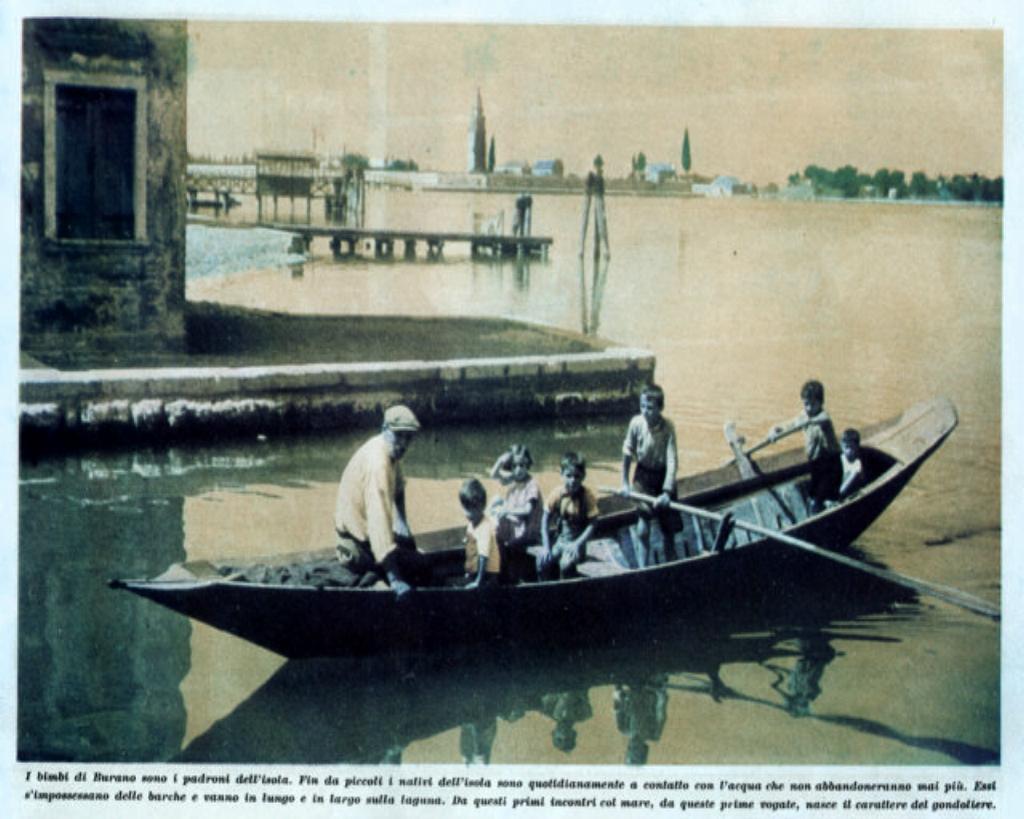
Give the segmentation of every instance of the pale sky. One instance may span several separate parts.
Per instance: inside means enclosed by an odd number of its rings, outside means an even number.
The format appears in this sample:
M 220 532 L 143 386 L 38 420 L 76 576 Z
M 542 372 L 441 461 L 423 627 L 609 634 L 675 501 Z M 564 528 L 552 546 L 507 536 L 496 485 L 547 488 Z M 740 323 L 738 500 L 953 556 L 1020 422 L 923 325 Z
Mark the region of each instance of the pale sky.
M 425 169 L 465 171 L 470 112 L 478 87 L 483 98 L 488 138 L 495 135 L 497 160 L 562 158 L 568 172 L 585 173 L 594 155 L 601 152 L 612 177 L 627 174 L 633 153 L 679 165 L 684 129 L 689 128 L 694 171 L 710 175 L 726 172 L 757 183 L 778 182 L 811 163 L 831 168 L 849 163 L 868 173 L 883 167 L 932 175 L 977 172 L 993 177 L 1003 174 L 1003 36 L 998 30 L 914 29 L 818 29 L 603 26 L 225 22 L 190 22 L 189 145 L 192 152 L 236 156 L 263 147 L 311 150 L 316 128 L 318 151 L 354 150 L 375 157 L 412 157 Z

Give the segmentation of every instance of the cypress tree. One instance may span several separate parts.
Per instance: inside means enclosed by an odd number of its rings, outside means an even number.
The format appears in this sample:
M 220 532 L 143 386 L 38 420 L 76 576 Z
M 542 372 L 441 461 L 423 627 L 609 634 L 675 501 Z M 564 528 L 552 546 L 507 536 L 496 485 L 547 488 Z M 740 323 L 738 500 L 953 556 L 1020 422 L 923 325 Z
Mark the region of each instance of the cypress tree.
M 685 173 L 689 173 L 691 166 L 691 157 L 689 137 L 688 132 L 688 127 L 684 131 L 684 139 L 682 147 L 681 161 L 682 167 Z
M 487 162 L 487 169 L 488 173 L 493 173 L 495 165 L 495 142 L 493 134 L 490 141 Z

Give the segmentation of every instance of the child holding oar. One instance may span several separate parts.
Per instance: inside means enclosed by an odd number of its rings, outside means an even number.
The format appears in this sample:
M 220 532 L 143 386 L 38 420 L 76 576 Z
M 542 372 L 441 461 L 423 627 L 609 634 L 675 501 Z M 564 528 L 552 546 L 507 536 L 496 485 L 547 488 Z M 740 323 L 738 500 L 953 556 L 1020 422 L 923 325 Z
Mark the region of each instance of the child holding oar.
M 675 497 L 678 456 L 674 424 L 662 414 L 664 406 L 664 391 L 656 384 L 650 384 L 642 390 L 639 404 L 640 412 L 630 420 L 623 446 L 622 477 L 622 493 L 627 496 L 632 491 L 656 497 L 654 505 L 638 503 L 638 517 L 635 529 L 638 567 L 661 563 L 668 559 L 668 547 L 676 530 L 676 516 L 668 506 Z M 663 540 L 663 548 L 656 554 L 651 554 L 650 537 L 650 524 L 655 517 L 658 521 Z M 636 466 L 630 481 L 630 469 L 635 460 Z
M 810 466 L 809 508 L 813 515 L 824 508 L 825 501 L 835 499 L 841 479 L 841 466 L 839 460 L 839 446 L 832 421 L 824 407 L 824 387 L 820 381 L 810 380 L 803 385 L 800 394 L 804 410 L 793 420 L 773 427 L 768 437 L 769 441 L 773 443 L 790 434 L 803 430 L 805 450 Z

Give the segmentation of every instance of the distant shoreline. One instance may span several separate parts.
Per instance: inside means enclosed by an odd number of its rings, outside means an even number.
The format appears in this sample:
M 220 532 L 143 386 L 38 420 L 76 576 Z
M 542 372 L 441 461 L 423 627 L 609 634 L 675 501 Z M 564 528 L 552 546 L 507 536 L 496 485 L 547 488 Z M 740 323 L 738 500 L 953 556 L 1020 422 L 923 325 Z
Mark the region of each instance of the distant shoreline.
M 707 196 L 686 191 L 667 189 L 628 189 L 606 186 L 605 195 L 611 197 L 664 198 L 718 201 L 729 200 L 757 200 L 802 203 L 852 203 L 908 205 L 976 206 L 1002 208 L 1005 203 L 971 200 L 922 198 L 907 197 L 900 199 L 891 199 L 884 197 L 855 197 L 811 196 L 806 197 L 786 196 L 783 192 L 752 194 L 736 194 L 729 196 Z M 547 195 L 560 196 L 584 194 L 582 181 L 579 187 L 564 188 L 544 187 L 531 188 L 528 184 L 507 189 L 491 188 L 432 186 L 417 189 L 399 185 L 381 185 L 377 187 L 412 192 L 484 194 L 514 196 L 524 192 L 534 195 Z

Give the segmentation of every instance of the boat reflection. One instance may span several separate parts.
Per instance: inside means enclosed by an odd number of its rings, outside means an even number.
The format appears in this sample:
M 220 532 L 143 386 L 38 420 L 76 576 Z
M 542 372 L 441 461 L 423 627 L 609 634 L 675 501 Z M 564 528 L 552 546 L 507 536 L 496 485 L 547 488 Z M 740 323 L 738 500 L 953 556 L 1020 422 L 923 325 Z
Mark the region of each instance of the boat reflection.
M 628 739 L 625 755 L 625 763 L 632 765 L 646 765 L 649 750 L 648 743 L 659 741 L 666 722 L 668 698 L 668 674 L 655 674 L 643 680 L 628 684 L 616 684 L 614 696 L 614 710 L 617 729 Z
M 497 732 L 497 716 L 492 716 L 485 719 L 466 723 L 461 726 L 459 743 L 461 756 L 466 764 L 489 764 L 492 750 Z
M 626 741 L 622 759 L 626 764 L 645 765 L 651 746 L 684 724 L 680 716 L 696 695 L 723 705 L 733 701 L 756 705 L 943 752 L 961 762 L 992 762 L 990 751 L 938 738 L 905 736 L 894 729 L 857 715 L 812 716 L 811 705 L 820 695 L 827 665 L 844 654 L 833 646 L 835 642 L 899 643 L 883 632 L 899 615 L 773 627 L 755 632 L 738 629 L 688 634 L 675 622 L 636 645 L 571 653 L 525 652 L 488 657 L 461 651 L 435 658 L 391 656 L 372 660 L 325 659 L 289 661 L 255 693 L 181 751 L 179 761 L 396 764 L 411 744 L 453 732 L 452 760 L 489 765 L 496 745 L 521 743 L 529 737 L 533 758 L 569 762 L 582 736 L 610 718 Z M 737 664 L 756 665 L 771 672 L 773 679 L 760 690 L 739 690 L 724 683 L 723 668 Z M 540 734 L 513 726 L 529 715 L 550 719 L 550 748 L 535 745 Z M 611 690 L 612 713 L 595 713 L 593 703 L 606 701 Z M 675 708 L 676 722 L 668 721 Z
M 782 667 L 766 665 L 777 674 L 771 687 L 782 697 L 785 709 L 794 717 L 808 716 L 811 712 L 811 703 L 822 693 L 821 682 L 826 667 L 838 654 L 829 641 L 822 633 L 812 633 L 795 639 L 799 655 L 794 667 L 788 671 Z

